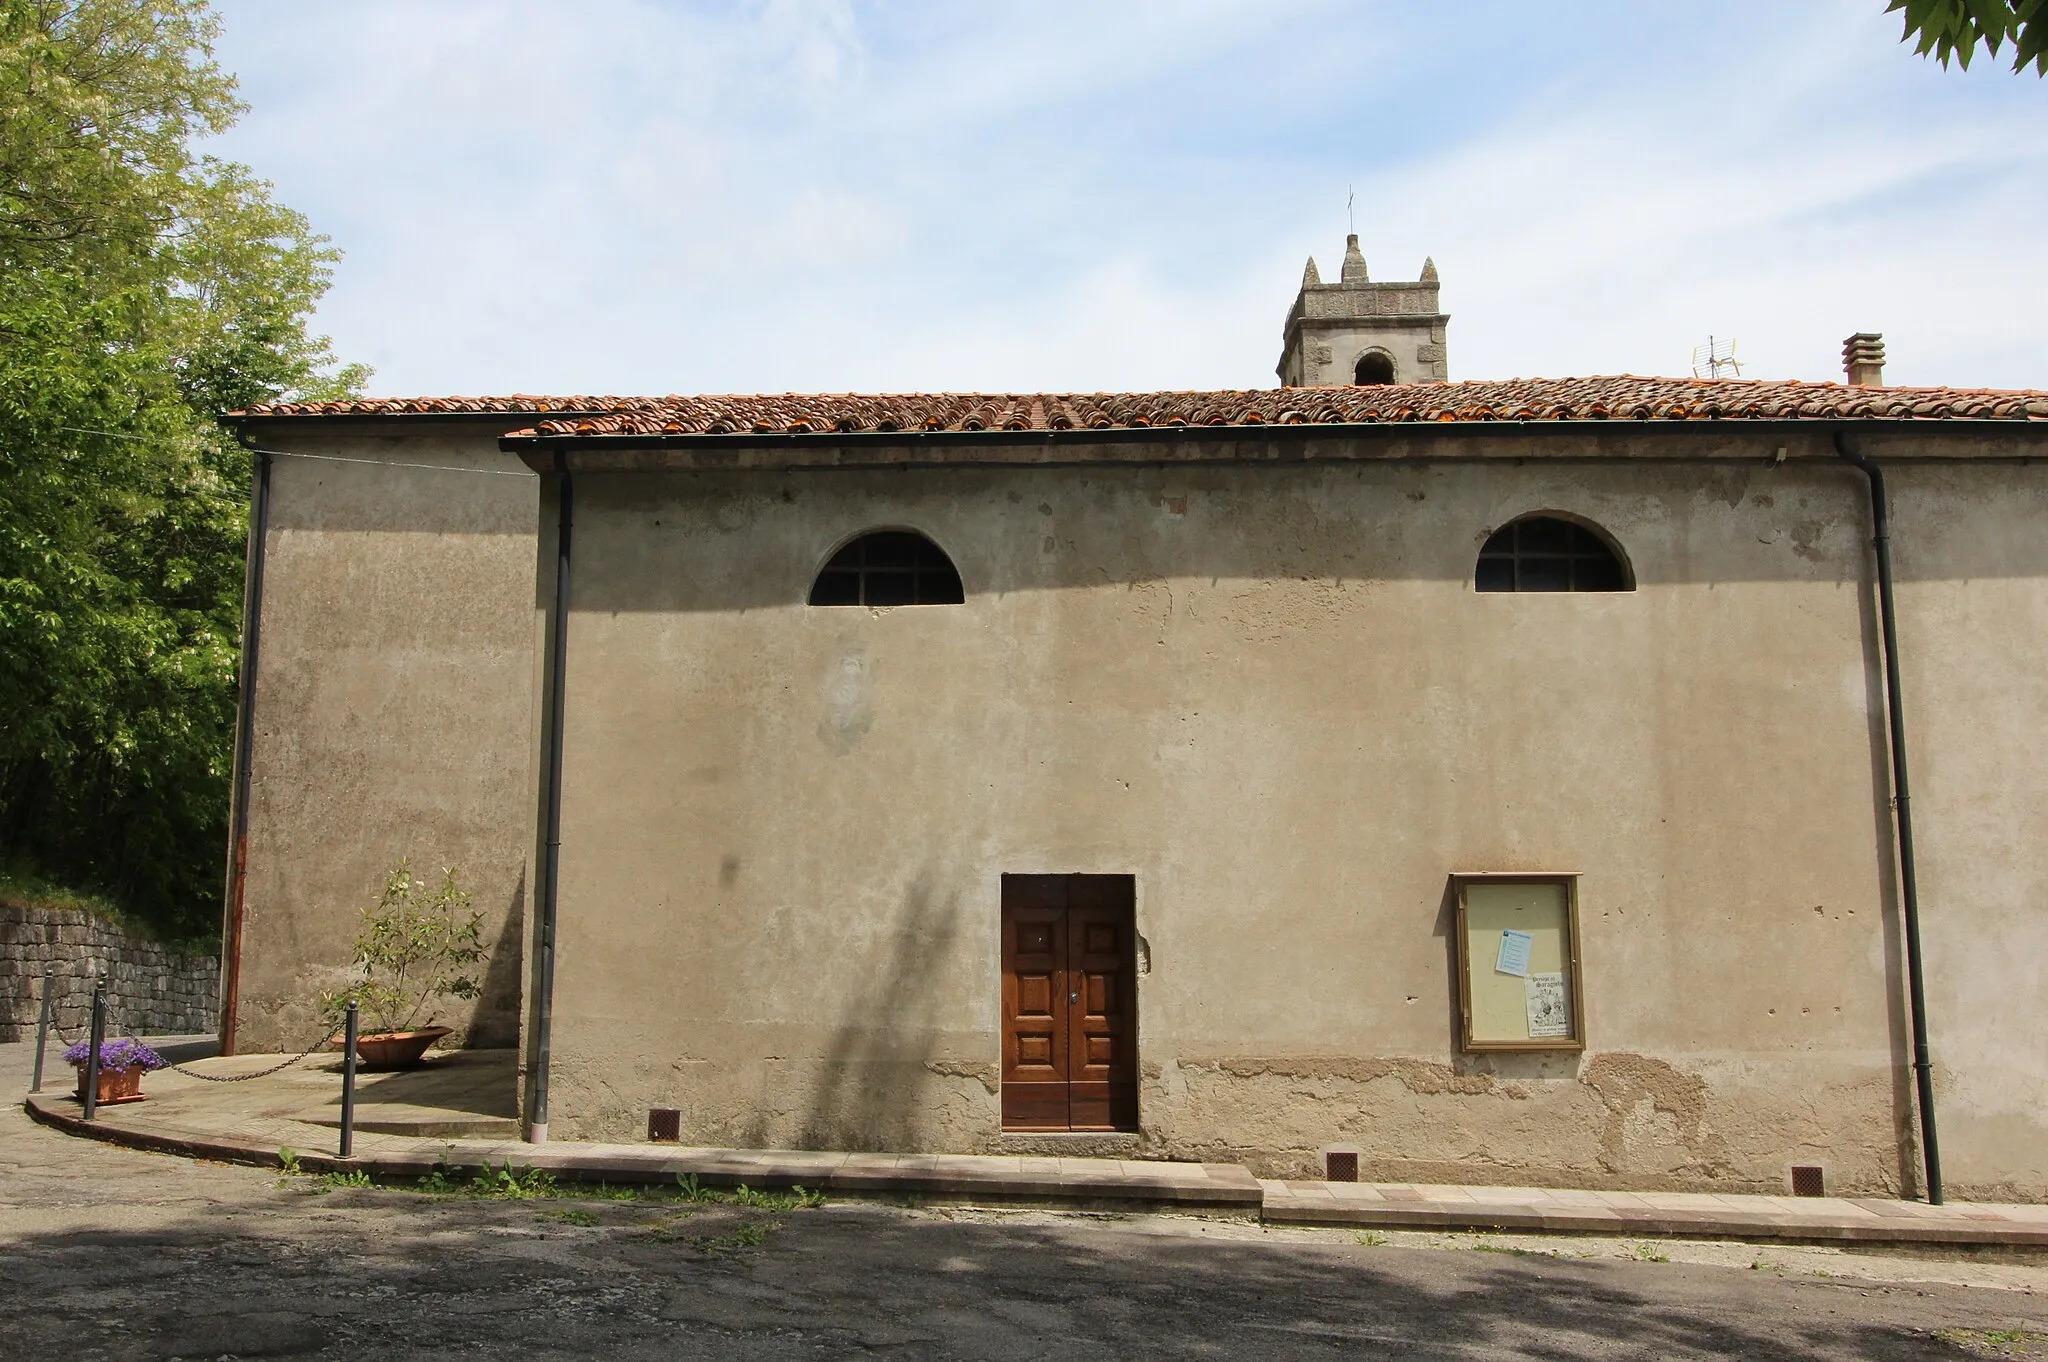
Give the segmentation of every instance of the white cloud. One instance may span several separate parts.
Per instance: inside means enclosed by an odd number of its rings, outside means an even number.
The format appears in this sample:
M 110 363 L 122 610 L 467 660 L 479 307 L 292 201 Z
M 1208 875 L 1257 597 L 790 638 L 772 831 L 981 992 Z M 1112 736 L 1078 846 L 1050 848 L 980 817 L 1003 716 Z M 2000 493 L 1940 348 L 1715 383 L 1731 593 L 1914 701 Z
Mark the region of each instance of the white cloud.
M 1443 268 L 1454 376 L 1676 370 L 1707 332 L 1737 336 L 1756 374 L 1826 378 L 1849 329 L 1885 330 L 1897 380 L 2047 386 L 2048 315 L 2034 229 L 2048 208 L 2048 85 L 1989 66 L 1945 74 L 1897 46 L 1894 22 L 1851 0 L 1796 8 L 1739 0 L 1709 14 L 1603 2 L 1561 17 L 1506 3 L 1427 11 L 1324 1 L 995 6 L 784 0 L 737 6 L 593 0 L 570 11 L 542 0 L 372 1 L 312 8 L 229 0 L 223 58 L 241 73 L 255 109 L 222 149 L 256 167 L 349 253 L 321 318 L 342 353 L 379 366 L 378 391 L 1136 388 L 1270 385 L 1282 319 L 1309 249 L 1330 265 L 1341 248 L 1343 186 L 1354 183 L 1375 274 L 1411 278 L 1427 253 Z

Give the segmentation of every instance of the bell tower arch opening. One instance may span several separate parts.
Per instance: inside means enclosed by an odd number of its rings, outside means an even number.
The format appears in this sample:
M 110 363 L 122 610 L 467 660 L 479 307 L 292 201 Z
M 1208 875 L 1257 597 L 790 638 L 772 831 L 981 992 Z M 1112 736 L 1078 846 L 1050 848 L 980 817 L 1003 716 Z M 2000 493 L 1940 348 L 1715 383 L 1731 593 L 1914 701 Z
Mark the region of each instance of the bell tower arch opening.
M 1396 381 L 1396 370 L 1393 360 L 1386 352 L 1379 350 L 1370 350 L 1359 357 L 1354 367 L 1353 383 L 1362 386 L 1391 384 Z

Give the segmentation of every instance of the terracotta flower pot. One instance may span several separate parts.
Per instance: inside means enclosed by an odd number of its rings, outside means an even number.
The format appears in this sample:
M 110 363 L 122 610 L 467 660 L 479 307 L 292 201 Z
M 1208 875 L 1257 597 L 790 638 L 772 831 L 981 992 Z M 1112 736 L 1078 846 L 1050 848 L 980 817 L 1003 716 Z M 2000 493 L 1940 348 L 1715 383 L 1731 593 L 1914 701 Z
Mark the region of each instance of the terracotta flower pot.
M 392 1071 L 414 1067 L 421 1063 L 425 1052 L 442 1037 L 452 1033 L 449 1027 L 427 1027 L 414 1030 L 384 1033 L 362 1034 L 357 1037 L 358 1071 L 375 1072 Z
M 103 1105 L 122 1102 L 146 1100 L 140 1089 L 144 1069 L 138 1066 L 122 1070 L 101 1069 L 97 1076 L 97 1105 Z M 85 1095 L 85 1069 L 81 1066 L 77 1071 L 77 1094 L 82 1103 Z

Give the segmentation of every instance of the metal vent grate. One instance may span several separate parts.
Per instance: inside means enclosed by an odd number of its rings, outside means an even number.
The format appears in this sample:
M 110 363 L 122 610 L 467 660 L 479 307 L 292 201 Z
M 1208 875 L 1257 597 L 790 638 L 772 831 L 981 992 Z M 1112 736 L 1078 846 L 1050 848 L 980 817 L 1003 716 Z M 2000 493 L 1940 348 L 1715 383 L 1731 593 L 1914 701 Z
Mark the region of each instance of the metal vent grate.
M 1790 1168 L 1792 1195 L 1800 1197 L 1825 1197 L 1824 1174 L 1822 1166 L 1798 1165 Z
M 680 1138 L 680 1111 L 676 1109 L 656 1109 L 648 1111 L 647 1137 L 650 1142 L 678 1142 Z
M 1330 1151 L 1326 1153 L 1326 1181 L 1357 1183 L 1359 1174 L 1359 1155 L 1355 1152 Z

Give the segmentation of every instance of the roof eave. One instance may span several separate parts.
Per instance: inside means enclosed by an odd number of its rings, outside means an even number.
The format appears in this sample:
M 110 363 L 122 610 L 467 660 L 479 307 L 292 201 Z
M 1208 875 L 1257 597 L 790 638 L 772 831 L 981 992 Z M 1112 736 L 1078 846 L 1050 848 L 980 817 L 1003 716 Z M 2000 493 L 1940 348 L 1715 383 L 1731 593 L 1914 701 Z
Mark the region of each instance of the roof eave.
M 569 419 L 615 415 L 616 408 L 591 408 L 587 409 L 556 409 L 545 411 L 464 411 L 296 413 L 226 412 L 219 418 L 233 429 L 272 429 L 335 425 L 350 427 L 389 423 L 440 425 L 450 424 L 513 425 L 530 426 L 537 420 Z
M 1766 436 L 1796 434 L 1825 440 L 1838 430 L 1887 435 L 1909 433 L 1940 438 L 1975 438 L 1990 434 L 2048 444 L 2048 421 L 2013 418 L 1917 417 L 1687 418 L 1578 418 L 1379 421 L 1346 423 L 1261 423 L 1043 429 L 935 430 L 691 433 L 674 432 L 610 434 L 515 432 L 500 437 L 500 449 L 518 455 L 537 472 L 553 470 L 557 455 L 601 451 L 617 453 L 684 450 L 720 451 L 847 447 L 869 450 L 895 445 L 924 451 L 951 446 L 978 449 L 1208 442 L 1217 443 L 1415 438 L 1419 436 L 1480 437 L 1514 431 L 1558 435 L 1669 433 Z M 924 465 L 943 463 L 926 452 L 912 461 Z M 981 458 L 974 463 L 1011 462 Z

